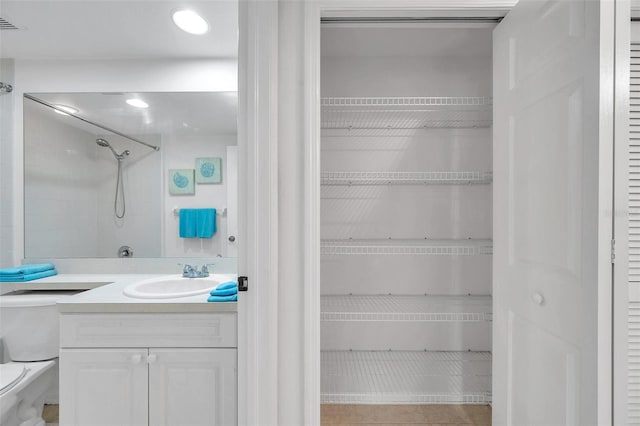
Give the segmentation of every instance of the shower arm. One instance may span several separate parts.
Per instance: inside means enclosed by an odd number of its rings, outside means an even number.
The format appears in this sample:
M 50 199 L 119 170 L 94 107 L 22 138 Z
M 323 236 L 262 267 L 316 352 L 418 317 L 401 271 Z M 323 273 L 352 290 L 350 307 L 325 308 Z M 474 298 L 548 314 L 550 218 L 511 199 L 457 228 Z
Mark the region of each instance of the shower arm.
M 24 97 L 33 101 L 41 104 L 57 111 L 73 117 L 87 123 L 130 140 L 137 143 L 144 145 L 156 151 L 160 150 L 160 146 L 153 145 L 140 140 L 125 134 L 108 127 L 91 121 L 75 114 L 58 107 L 43 100 L 28 94 L 24 94 Z

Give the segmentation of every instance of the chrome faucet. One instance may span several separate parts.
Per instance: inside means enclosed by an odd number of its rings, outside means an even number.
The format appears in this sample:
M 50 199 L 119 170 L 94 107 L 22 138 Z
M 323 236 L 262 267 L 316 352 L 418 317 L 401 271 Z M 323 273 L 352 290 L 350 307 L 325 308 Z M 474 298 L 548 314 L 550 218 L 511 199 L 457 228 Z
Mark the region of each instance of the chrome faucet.
M 183 267 L 182 277 L 189 278 L 203 278 L 209 276 L 208 266 L 207 264 L 203 265 L 200 271 L 198 271 L 198 265 L 193 266 L 186 263 Z

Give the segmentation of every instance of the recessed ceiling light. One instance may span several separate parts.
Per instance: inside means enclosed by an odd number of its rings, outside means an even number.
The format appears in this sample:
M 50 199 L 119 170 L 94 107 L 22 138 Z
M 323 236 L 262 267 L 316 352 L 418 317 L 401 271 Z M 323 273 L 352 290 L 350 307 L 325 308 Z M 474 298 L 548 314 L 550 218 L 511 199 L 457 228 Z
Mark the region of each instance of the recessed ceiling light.
M 59 109 L 54 109 L 55 112 L 59 114 L 64 115 L 75 114 L 79 112 L 78 109 L 69 106 L 58 104 L 54 104 L 54 106 Z
M 172 17 L 175 24 L 181 29 L 186 32 L 197 35 L 201 35 L 206 33 L 209 28 L 208 24 L 204 18 L 195 12 L 191 10 L 181 10 L 174 12 Z
M 139 108 L 147 108 L 149 105 L 145 102 L 139 99 L 135 98 L 130 98 L 132 99 L 127 99 L 126 102 L 128 105 Z

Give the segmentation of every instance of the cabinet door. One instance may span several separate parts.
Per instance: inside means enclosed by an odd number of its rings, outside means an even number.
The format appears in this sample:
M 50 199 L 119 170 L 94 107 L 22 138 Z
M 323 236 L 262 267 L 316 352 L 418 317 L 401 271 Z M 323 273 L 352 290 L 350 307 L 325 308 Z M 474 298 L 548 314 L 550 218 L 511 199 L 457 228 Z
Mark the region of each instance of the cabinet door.
M 156 426 L 167 425 L 196 426 L 235 425 L 237 421 L 236 360 L 236 349 L 149 349 L 149 424 Z
M 494 31 L 494 289 L 493 424 L 526 426 L 610 424 L 611 380 L 611 266 L 610 247 L 612 234 L 613 60 L 614 2 L 583 0 L 520 0 Z
M 60 424 L 67 426 L 146 426 L 148 422 L 148 370 L 146 361 L 147 349 L 62 349 L 60 357 Z

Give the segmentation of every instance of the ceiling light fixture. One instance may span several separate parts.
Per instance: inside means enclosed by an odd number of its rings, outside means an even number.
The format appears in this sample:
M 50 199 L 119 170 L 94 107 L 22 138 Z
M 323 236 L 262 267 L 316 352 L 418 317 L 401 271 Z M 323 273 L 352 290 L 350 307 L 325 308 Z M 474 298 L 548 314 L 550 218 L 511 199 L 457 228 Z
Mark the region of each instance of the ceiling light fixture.
M 79 112 L 79 110 L 75 108 L 66 105 L 56 104 L 54 106 L 59 109 L 54 109 L 55 112 L 59 114 L 68 116 L 70 114 L 75 114 Z
M 145 102 L 139 99 L 135 98 L 130 98 L 132 99 L 127 99 L 126 102 L 129 105 L 138 108 L 147 108 L 149 105 Z
M 172 14 L 173 21 L 180 29 L 191 34 L 200 35 L 205 34 L 209 28 L 208 24 L 204 18 L 192 10 L 178 10 Z

